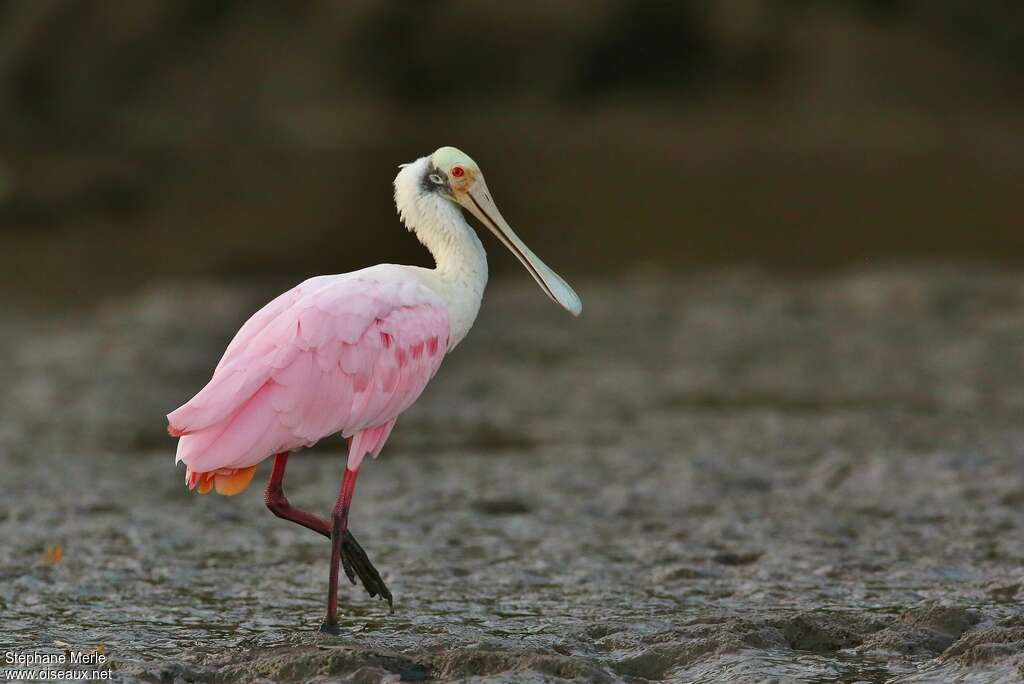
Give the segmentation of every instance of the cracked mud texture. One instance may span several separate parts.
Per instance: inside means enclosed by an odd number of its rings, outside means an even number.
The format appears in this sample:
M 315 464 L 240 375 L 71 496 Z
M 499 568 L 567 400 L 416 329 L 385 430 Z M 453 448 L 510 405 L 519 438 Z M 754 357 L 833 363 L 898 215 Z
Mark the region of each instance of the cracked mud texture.
M 398 426 L 380 460 L 365 463 L 350 525 L 395 594 L 395 611 L 344 583 L 341 637 L 318 635 L 328 573 L 327 541 L 266 512 L 259 494 L 269 463 L 249 490 L 234 498 L 192 495 L 184 487 L 162 416 L 200 388 L 237 324 L 282 286 L 164 286 L 69 317 L 12 314 L 2 323 L 0 458 L 6 495 L 0 500 L 0 650 L 60 652 L 60 641 L 88 651 L 100 644 L 123 681 L 554 681 L 1017 681 L 1024 672 L 1024 276 L 981 269 L 890 269 L 799 279 L 729 271 L 678 279 L 655 272 L 580 284 L 586 313 L 575 321 L 549 303 L 526 278 L 492 285 L 476 327 Z M 285 489 L 294 504 L 326 513 L 335 497 L 344 462 L 340 441 L 334 438 L 292 458 Z M 55 564 L 40 559 L 56 543 L 64 554 Z

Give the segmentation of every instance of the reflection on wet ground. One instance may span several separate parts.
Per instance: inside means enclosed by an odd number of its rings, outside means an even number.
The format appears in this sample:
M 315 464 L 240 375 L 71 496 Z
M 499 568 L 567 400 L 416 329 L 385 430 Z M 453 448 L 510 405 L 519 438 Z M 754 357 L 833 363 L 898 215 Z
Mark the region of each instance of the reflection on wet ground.
M 169 286 L 73 319 L 6 320 L 0 338 L 5 356 L 0 455 L 7 495 L 0 503 L 0 645 L 20 651 L 102 647 L 125 680 L 188 681 L 487 678 L 524 681 L 563 677 L 588 680 L 759 681 L 772 677 L 802 681 L 1009 681 L 1024 675 L 1023 538 L 1024 277 L 979 271 L 887 270 L 818 279 L 784 280 L 748 273 L 720 273 L 683 280 L 643 276 L 580 287 L 587 309 L 578 321 L 547 305 L 530 284 L 497 284 L 489 293 L 478 327 L 450 358 L 419 403 L 401 420 L 383 456 L 364 468 L 351 525 L 396 596 L 395 612 L 346 584 L 342 637 L 317 635 L 326 585 L 328 552 L 322 538 L 268 514 L 256 486 L 237 498 L 195 497 L 185 490 L 161 416 L 198 388 L 236 325 L 268 294 L 263 288 Z M 286 490 L 295 504 L 326 512 L 333 500 L 344 460 L 335 440 L 292 459 Z M 40 558 L 55 543 L 64 551 L 56 564 Z

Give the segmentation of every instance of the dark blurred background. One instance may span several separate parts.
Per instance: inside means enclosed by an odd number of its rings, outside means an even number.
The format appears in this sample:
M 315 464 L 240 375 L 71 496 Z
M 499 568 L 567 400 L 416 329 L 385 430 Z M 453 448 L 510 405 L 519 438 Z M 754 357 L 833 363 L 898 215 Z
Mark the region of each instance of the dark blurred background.
M 452 143 L 479 161 L 506 216 L 538 253 L 570 278 L 653 266 L 673 272 L 728 264 L 813 272 L 897 260 L 969 260 L 1024 265 L 1021 192 L 1024 173 L 1024 3 L 1017 0 L 704 0 L 688 2 L 562 1 L 302 2 L 179 0 L 20 0 L 0 4 L 0 286 L 11 300 L 68 304 L 158 281 L 204 277 L 299 277 L 388 261 L 427 264 L 430 259 L 398 223 L 390 195 L 396 165 Z M 496 274 L 517 267 L 488 240 Z

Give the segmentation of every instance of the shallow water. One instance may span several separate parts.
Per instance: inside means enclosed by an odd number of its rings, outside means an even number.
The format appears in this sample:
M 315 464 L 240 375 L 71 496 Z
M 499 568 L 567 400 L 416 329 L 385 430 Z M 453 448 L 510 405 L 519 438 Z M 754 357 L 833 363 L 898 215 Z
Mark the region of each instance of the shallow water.
M 184 488 L 161 415 L 198 390 L 236 325 L 269 293 L 261 287 L 166 287 L 70 320 L 8 320 L 0 336 L 7 358 L 0 455 L 7 495 L 0 503 L 0 651 L 92 650 L 101 644 L 118 679 L 156 681 L 470 679 L 533 681 L 564 677 L 598 681 L 1012 681 L 1024 676 L 1024 511 L 1024 427 L 1024 277 L 978 271 L 893 269 L 814 280 L 784 280 L 748 273 L 720 273 L 683 280 L 647 275 L 580 287 L 587 308 L 582 319 L 570 320 L 526 284 L 492 287 L 477 326 L 398 426 L 383 456 L 363 469 L 351 526 L 395 594 L 395 610 L 344 584 L 342 636 L 319 635 L 330 553 L 324 539 L 267 513 L 257 484 L 239 497 L 195 496 Z M 285 487 L 294 505 L 329 511 L 344 464 L 336 439 L 292 458 Z M 55 543 L 64 551 L 56 564 L 40 558 Z

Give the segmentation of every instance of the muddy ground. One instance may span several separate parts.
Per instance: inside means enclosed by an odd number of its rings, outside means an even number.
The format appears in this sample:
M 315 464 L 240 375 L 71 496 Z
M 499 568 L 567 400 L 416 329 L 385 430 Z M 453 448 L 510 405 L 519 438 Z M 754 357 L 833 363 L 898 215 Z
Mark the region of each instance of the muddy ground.
M 200 387 L 234 328 L 280 284 L 167 286 L 101 305 L 94 313 L 44 317 L 6 313 L 0 329 L 1 379 L 0 651 L 103 650 L 116 677 L 126 681 L 390 681 L 401 680 L 546 681 L 569 678 L 591 681 L 1017 681 L 1024 671 L 1024 276 L 976 269 L 888 269 L 796 280 L 736 271 L 681 278 L 655 273 L 581 284 L 585 316 L 573 321 L 523 278 L 491 287 L 478 325 L 399 424 L 382 457 L 363 468 L 351 525 L 395 593 L 395 611 L 346 584 L 341 637 L 317 634 L 326 589 L 328 546 L 312 533 L 274 518 L 263 508 L 259 483 L 239 497 L 197 496 L 185 490 L 162 417 Z M 293 503 L 326 512 L 333 500 L 344 462 L 338 439 L 292 458 L 286 487 Z

